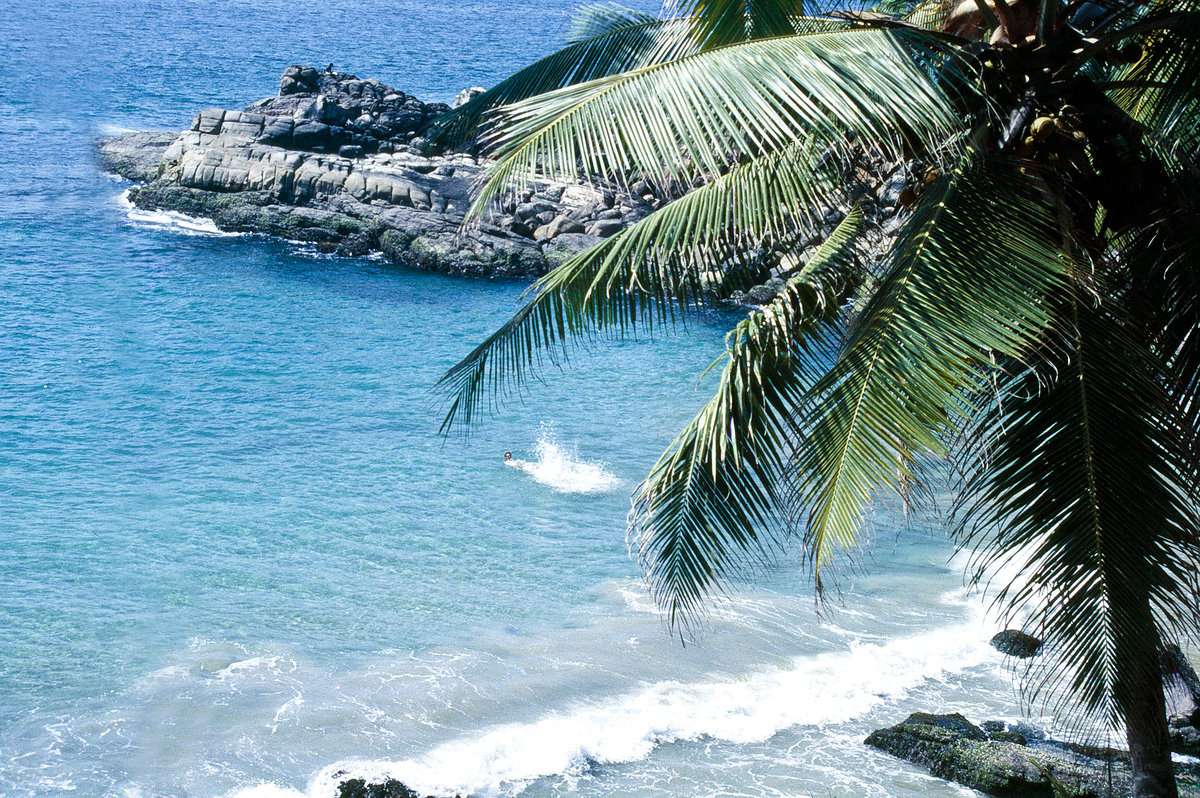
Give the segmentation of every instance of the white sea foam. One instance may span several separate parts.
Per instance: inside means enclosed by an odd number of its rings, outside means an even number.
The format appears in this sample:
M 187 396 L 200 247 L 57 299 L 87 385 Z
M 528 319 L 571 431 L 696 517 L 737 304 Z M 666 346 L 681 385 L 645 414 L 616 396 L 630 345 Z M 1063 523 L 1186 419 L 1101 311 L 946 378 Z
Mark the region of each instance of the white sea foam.
M 221 231 L 212 220 L 188 215 L 173 211 L 150 211 L 138 208 L 129 200 L 129 191 L 127 190 L 118 197 L 118 202 L 125 211 L 130 221 L 140 225 L 195 236 L 238 237 L 245 233 Z
M 536 459 L 532 460 L 514 459 L 507 461 L 506 465 L 523 471 L 536 481 L 562 493 L 597 493 L 611 490 L 620 484 L 620 480 L 601 463 L 581 460 L 574 449 L 560 445 L 557 441 L 552 427 L 543 424 L 539 438 L 534 448 Z
M 297 667 L 295 662 L 276 656 L 257 656 L 233 662 L 216 672 L 215 677 L 219 679 L 228 679 L 247 674 L 264 673 L 271 675 L 277 675 L 283 672 L 294 672 Z
M 111 124 L 101 124 L 96 127 L 101 136 L 111 136 L 137 132 L 135 129 Z
M 350 776 L 378 780 L 393 776 L 420 791 L 440 794 L 513 795 L 538 777 L 586 772 L 592 763 L 618 763 L 644 760 L 658 745 L 706 737 L 742 744 L 761 742 L 789 727 L 839 724 L 856 718 L 887 702 L 902 699 L 910 690 L 996 658 L 994 652 L 981 640 L 973 623 L 880 644 L 853 644 L 844 650 L 797 658 L 786 668 L 764 670 L 744 678 L 692 683 L 666 681 L 650 684 L 634 692 L 544 715 L 534 722 L 499 726 L 443 744 L 420 757 L 398 762 L 340 762 L 323 769 L 308 786 L 310 796 L 332 794 L 335 783 Z M 238 798 L 297 794 L 260 786 Z

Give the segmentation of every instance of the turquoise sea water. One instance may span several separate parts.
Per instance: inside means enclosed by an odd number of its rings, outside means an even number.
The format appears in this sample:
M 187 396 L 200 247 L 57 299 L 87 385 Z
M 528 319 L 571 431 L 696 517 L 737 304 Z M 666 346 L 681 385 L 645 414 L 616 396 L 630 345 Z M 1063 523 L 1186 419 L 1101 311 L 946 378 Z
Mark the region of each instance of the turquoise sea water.
M 202 106 L 238 107 L 272 92 L 289 63 L 329 64 L 440 101 L 466 86 L 489 83 L 554 46 L 572 4 L 566 0 L 525 3 L 55 0 L 6 8 L 0 34 L 0 516 L 0 794 L 99 796 L 329 795 L 334 774 L 395 775 L 423 789 L 528 796 L 881 796 L 952 795 L 960 792 L 861 746 L 866 731 L 920 709 L 957 709 L 979 720 L 1019 712 L 976 599 L 965 599 L 950 547 L 926 522 L 898 532 L 898 517 L 880 515 L 870 570 L 845 581 L 844 603 L 817 617 L 809 584 L 791 562 L 716 608 L 699 640 L 685 647 L 667 637 L 625 548 L 624 524 L 630 490 L 705 396 L 695 379 L 719 352 L 729 317 L 702 320 L 687 335 L 606 345 L 463 439 L 440 439 L 429 387 L 514 307 L 523 285 L 410 273 L 376 261 L 322 256 L 299 244 L 216 233 L 200 221 L 131 213 L 119 200 L 127 185 L 97 171 L 91 145 L 97 135 L 123 129 L 181 129 Z M 527 464 L 506 469 L 506 448 Z

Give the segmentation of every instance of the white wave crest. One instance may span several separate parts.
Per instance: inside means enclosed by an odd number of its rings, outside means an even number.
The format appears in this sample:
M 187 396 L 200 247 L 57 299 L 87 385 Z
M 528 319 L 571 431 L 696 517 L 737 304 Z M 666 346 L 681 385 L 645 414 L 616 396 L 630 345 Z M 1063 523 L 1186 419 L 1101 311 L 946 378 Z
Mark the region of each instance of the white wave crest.
M 879 644 L 853 644 L 847 650 L 797 658 L 790 668 L 763 671 L 742 679 L 688 684 L 664 680 L 636 692 L 550 714 L 530 723 L 504 725 L 439 746 L 422 757 L 399 762 L 341 762 L 323 769 L 308 786 L 310 796 L 333 794 L 337 782 L 353 776 L 378 781 L 391 776 L 424 794 L 514 795 L 538 777 L 586 772 L 591 763 L 609 764 L 642 760 L 661 744 L 707 737 L 742 744 L 764 741 L 787 727 L 843 723 L 858 717 L 888 701 L 900 699 L 915 687 L 995 658 L 972 624 Z
M 131 222 L 153 228 L 195 236 L 236 237 L 246 235 L 246 233 L 221 231 L 212 220 L 188 215 L 173 211 L 150 211 L 138 208 L 129 200 L 129 191 L 127 190 L 118 197 L 118 202 L 125 210 L 127 216 Z
M 552 427 L 544 424 L 534 450 L 536 460 L 513 459 L 506 462 L 508 466 L 523 471 L 539 483 L 563 493 L 599 493 L 611 490 L 620 484 L 620 480 L 601 463 L 580 460 L 576 451 L 562 446 L 557 441 Z

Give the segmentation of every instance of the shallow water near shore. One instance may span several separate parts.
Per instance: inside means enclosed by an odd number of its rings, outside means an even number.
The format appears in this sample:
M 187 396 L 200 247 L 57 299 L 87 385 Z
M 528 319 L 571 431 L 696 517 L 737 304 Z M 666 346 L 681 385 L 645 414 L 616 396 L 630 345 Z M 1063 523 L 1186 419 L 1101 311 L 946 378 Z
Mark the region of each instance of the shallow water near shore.
M 696 641 L 671 639 L 646 593 L 624 538 L 630 492 L 713 386 L 696 378 L 719 352 L 732 317 L 717 315 L 690 325 L 687 335 L 618 341 L 582 355 L 465 438 L 439 438 L 431 385 L 512 311 L 524 285 L 411 273 L 374 260 L 325 257 L 300 244 L 220 234 L 202 219 L 133 213 L 120 197 L 129 186 L 96 170 L 93 138 L 120 129 L 182 129 L 202 106 L 238 107 L 273 92 L 289 63 L 328 64 L 435 101 L 497 78 L 553 48 L 573 3 L 241 2 L 53 1 L 8 9 L 0 97 L 0 426 L 0 794 L 8 796 L 328 796 L 343 775 L 398 776 L 421 790 L 519 796 L 946 796 L 966 793 L 861 745 L 868 731 L 919 710 L 959 711 L 976 720 L 1019 714 L 1015 693 L 987 639 L 996 630 L 962 588 L 962 576 L 934 522 L 879 515 L 867 570 L 844 579 L 842 599 L 818 615 L 798 562 L 785 559 L 755 585 L 716 605 Z

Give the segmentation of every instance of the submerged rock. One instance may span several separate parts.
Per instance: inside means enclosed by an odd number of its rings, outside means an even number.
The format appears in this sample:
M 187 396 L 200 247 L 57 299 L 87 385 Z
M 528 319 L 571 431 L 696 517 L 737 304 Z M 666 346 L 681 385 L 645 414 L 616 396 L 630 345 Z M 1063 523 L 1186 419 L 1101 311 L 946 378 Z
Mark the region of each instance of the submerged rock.
M 1038 654 L 1043 642 L 1037 638 L 1022 631 L 1009 629 L 998 633 L 991 639 L 990 644 L 998 650 L 1007 655 L 1023 659 L 1032 657 Z
M 486 215 L 479 225 L 462 227 L 485 165 L 467 151 L 425 155 L 420 146 L 430 126 L 450 106 L 426 103 L 379 82 L 341 73 L 296 65 L 285 70 L 277 96 L 254 102 L 243 110 L 203 109 L 183 133 L 134 133 L 100 139 L 99 154 L 104 168 L 144 185 L 130 193 L 131 202 L 142 209 L 175 211 L 212 219 L 220 230 L 262 233 L 317 243 L 323 249 L 349 255 L 378 251 L 411 267 L 457 274 L 534 276 L 601 239 L 590 231 L 611 235 L 649 211 L 639 200 L 583 186 L 537 183 L 503 213 Z

